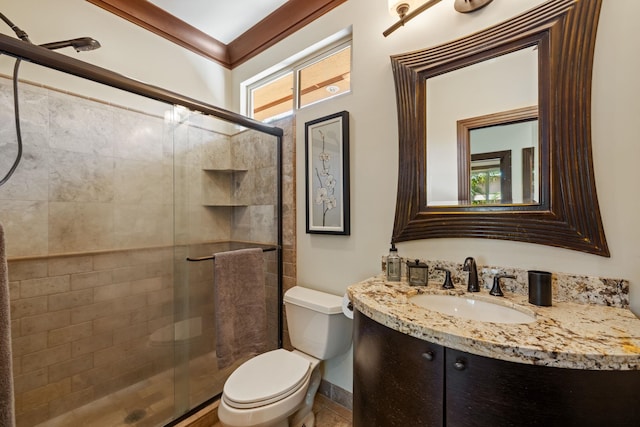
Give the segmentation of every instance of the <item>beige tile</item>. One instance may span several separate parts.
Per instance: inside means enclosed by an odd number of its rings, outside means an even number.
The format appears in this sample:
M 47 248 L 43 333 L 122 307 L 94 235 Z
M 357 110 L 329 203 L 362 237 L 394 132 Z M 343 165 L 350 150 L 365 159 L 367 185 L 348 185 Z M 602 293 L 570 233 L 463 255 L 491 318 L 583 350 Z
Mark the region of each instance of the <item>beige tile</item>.
M 203 176 L 201 181 L 202 189 L 202 203 L 209 205 L 221 205 L 230 204 L 236 199 L 232 199 L 232 175 L 233 174 L 215 171 L 207 171 Z
M 55 276 L 66 275 L 76 273 L 88 272 L 92 270 L 93 260 L 91 256 L 76 256 L 68 257 L 60 257 L 50 258 L 48 261 L 48 276 Z
M 56 417 L 62 414 L 67 414 L 74 409 L 83 405 L 90 404 L 95 398 L 92 388 L 88 388 L 86 389 L 80 390 L 61 396 L 50 401 L 49 405 L 50 409 L 50 417 Z M 86 425 L 82 419 L 75 418 L 76 420 L 71 419 L 67 422 L 57 424 L 61 426 L 79 426 Z M 106 427 L 106 424 L 99 424 L 102 425 Z
M 94 354 L 94 367 L 103 367 L 118 363 L 124 359 L 136 353 L 136 346 L 129 342 L 125 342 L 120 344 L 97 351 Z
M 46 259 L 39 258 L 34 260 L 12 261 L 8 261 L 8 274 L 11 281 L 16 281 L 40 278 L 47 277 L 48 273 L 48 263 Z
M 113 312 L 114 308 L 113 301 L 103 301 L 81 307 L 78 307 L 71 309 L 71 323 L 74 324 L 82 323 L 104 317 L 110 316 Z
M 13 337 L 12 342 L 12 354 L 15 356 L 21 356 L 27 354 L 32 353 L 43 350 L 47 348 L 47 331 L 42 332 L 19 337 Z
M 95 270 L 109 270 L 114 269 L 120 267 L 127 266 L 131 265 L 131 254 L 126 251 L 117 251 L 101 254 L 97 254 L 93 256 L 93 262 Z
M 201 165 L 203 169 L 231 169 L 238 166 L 233 164 L 232 165 L 231 150 L 231 146 L 229 138 L 221 135 L 212 134 L 208 134 L 205 138 L 205 147 L 203 151 L 202 161 Z
M 101 333 L 125 327 L 130 324 L 130 320 L 128 316 L 123 316 L 119 316 L 101 317 L 97 319 L 93 320 L 94 333 Z
M 0 189 L 0 200 L 17 200 L 46 201 L 48 197 L 48 170 L 46 166 L 46 160 L 50 151 L 47 145 L 47 133 L 46 128 L 34 130 L 28 130 L 28 124 L 21 120 L 23 139 L 29 142 L 23 145 L 23 151 L 20 164 L 11 177 Z M 0 147 L 8 150 L 0 150 L 0 168 L 4 171 L 8 171 L 14 161 L 17 144 L 7 143 L 8 138 L 15 139 L 15 134 L 2 136 L 2 143 Z M 21 109 L 25 103 L 25 99 L 20 98 Z M 21 117 L 25 118 L 25 112 L 21 110 Z
M 102 271 L 95 271 L 86 273 L 82 273 L 72 274 L 70 279 L 71 283 L 71 289 L 74 290 L 84 289 L 99 286 L 107 285 L 112 283 L 112 272 L 109 270 L 104 270 Z
M 57 382 L 67 378 L 71 378 L 73 375 L 92 369 L 93 361 L 92 355 L 88 354 L 57 364 L 51 365 L 47 368 L 48 374 L 48 382 Z
M 28 410 L 48 402 L 57 396 L 58 396 L 70 393 L 70 382 L 68 378 L 59 382 L 47 384 L 46 386 L 25 392 L 22 397 L 22 406 L 24 410 Z
M 68 326 L 70 323 L 70 311 L 58 311 L 56 312 L 50 312 L 38 315 L 21 318 L 21 333 L 23 336 Z
M 163 193 L 172 191 L 171 187 L 165 189 L 163 178 L 163 163 L 138 160 L 117 159 L 115 163 L 114 179 L 115 185 L 115 195 L 114 202 L 121 204 L 135 204 L 146 203 L 163 204 Z
M 139 114 L 134 112 L 116 109 L 115 115 L 118 125 L 114 127 L 114 154 L 117 158 L 157 162 L 161 160 L 163 156 L 163 148 L 161 143 L 163 135 L 163 119 Z
M 113 340 L 114 344 L 124 343 L 123 342 L 141 339 L 142 340 L 146 340 L 148 335 L 147 324 L 145 323 L 141 323 L 139 324 L 130 326 L 125 328 L 119 329 L 114 331 L 113 336 Z
M 79 373 L 72 377 L 72 390 L 75 391 L 86 389 L 91 387 L 95 384 L 99 384 L 103 382 L 107 381 L 115 375 L 117 370 L 114 365 L 107 365 L 103 366 L 97 366 L 90 370 Z
M 55 311 L 78 307 L 93 303 L 93 291 L 89 288 L 84 290 L 73 291 L 49 295 L 48 298 L 48 307 L 49 311 Z
M 49 406 L 48 404 L 44 404 L 32 409 L 28 410 L 24 410 L 21 403 L 16 402 L 17 404 L 16 417 L 16 421 L 18 426 L 35 426 L 47 421 L 50 417 Z
M 45 277 L 45 278 L 25 280 L 21 281 L 20 286 L 20 292 L 21 298 L 29 298 L 43 295 L 47 295 L 70 291 L 70 276 L 65 275 L 63 276 Z
M 163 290 L 152 292 L 148 294 L 148 304 L 153 305 L 165 303 L 172 301 L 174 296 L 173 293 L 173 289 L 163 289 Z
M 40 297 L 27 298 L 12 300 L 10 307 L 12 319 L 19 319 L 23 317 L 46 313 L 47 311 L 47 306 L 48 296 L 38 296 Z
M 114 245 L 117 247 L 126 248 L 146 246 L 159 246 L 172 244 L 173 238 L 173 205 L 157 203 L 143 203 L 135 204 L 131 203 L 129 204 L 115 204 L 113 207 L 113 233 Z
M 81 252 L 85 251 L 113 249 L 113 212 L 109 204 L 93 202 L 50 202 L 49 207 L 49 252 L 54 253 Z
M 147 304 L 147 300 L 151 298 L 151 295 L 143 294 L 136 295 L 132 295 L 125 298 L 115 300 L 114 308 L 115 307 L 114 313 L 121 313 L 130 312 L 136 310 L 143 309 Z
M 93 297 L 96 302 L 114 299 L 128 297 L 131 293 L 131 285 L 128 281 L 123 283 L 117 283 L 93 288 Z
M 22 256 L 35 256 L 46 255 L 48 252 L 48 236 L 47 219 L 48 205 L 46 201 L 32 201 L 2 200 L 0 204 L 0 219 L 4 225 L 6 244 L 6 256 L 10 258 Z M 12 280 L 17 280 L 17 277 L 10 276 Z
M 48 376 L 47 369 L 45 368 L 23 374 L 14 376 L 14 393 L 21 394 L 27 391 L 45 386 L 48 382 Z
M 65 344 L 60 346 L 55 347 L 28 354 L 22 357 L 22 369 L 25 373 L 29 372 L 71 359 L 71 348 L 69 344 Z
M 150 278 L 135 281 L 131 282 L 131 291 L 133 294 L 142 293 L 147 293 L 153 291 L 157 291 L 163 288 L 163 283 L 162 278 L 158 277 Z
M 104 203 L 113 201 L 113 188 L 114 160 L 110 157 L 103 157 L 93 154 L 79 153 L 63 150 L 52 150 L 48 163 L 49 167 L 49 201 L 54 202 L 99 202 Z
M 103 333 L 105 334 L 94 335 L 71 342 L 72 353 L 72 357 L 77 357 L 84 354 L 91 353 L 107 348 L 111 347 L 113 343 L 113 333 Z
M 144 279 L 150 277 L 142 266 L 138 265 L 131 265 L 125 267 L 115 268 L 112 270 L 113 276 L 113 282 L 116 283 L 129 282 Z
M 48 346 L 52 347 L 85 338 L 90 337 L 93 332 L 93 327 L 91 322 L 86 322 L 48 331 L 47 338 Z
M 81 153 L 112 157 L 113 153 L 114 129 L 118 127 L 114 117 L 114 108 L 74 96 L 51 91 L 49 99 L 50 123 L 50 145 L 53 149 L 75 153 Z M 87 127 L 87 123 L 92 124 Z

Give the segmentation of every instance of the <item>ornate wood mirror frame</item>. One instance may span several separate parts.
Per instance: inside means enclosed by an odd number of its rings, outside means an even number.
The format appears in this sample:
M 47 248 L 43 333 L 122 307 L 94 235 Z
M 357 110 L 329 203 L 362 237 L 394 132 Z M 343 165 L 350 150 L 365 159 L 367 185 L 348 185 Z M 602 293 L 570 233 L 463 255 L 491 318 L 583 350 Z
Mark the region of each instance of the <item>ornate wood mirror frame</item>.
M 443 45 L 391 57 L 396 90 L 399 126 L 399 171 L 397 205 L 392 240 L 396 242 L 429 238 L 472 237 L 522 241 L 559 247 L 610 257 L 605 237 L 597 200 L 591 148 L 591 79 L 594 47 L 601 0 L 551 0 L 506 22 Z M 427 206 L 426 187 L 426 127 L 426 83 L 428 78 L 530 46 L 539 48 L 538 76 L 540 171 L 540 200 L 538 204 L 487 206 Z

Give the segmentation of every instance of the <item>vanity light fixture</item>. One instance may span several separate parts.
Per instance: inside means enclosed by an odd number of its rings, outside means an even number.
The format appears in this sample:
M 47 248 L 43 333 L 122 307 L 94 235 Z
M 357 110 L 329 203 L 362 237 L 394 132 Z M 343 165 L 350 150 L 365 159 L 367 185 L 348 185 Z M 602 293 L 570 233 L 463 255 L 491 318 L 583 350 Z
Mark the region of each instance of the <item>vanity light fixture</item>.
M 420 0 L 388 0 L 389 12 L 393 15 L 397 14 L 400 20 L 383 32 L 383 36 L 386 37 L 412 19 L 423 12 L 441 1 L 442 0 L 428 0 L 420 4 Z M 468 13 L 479 9 L 489 4 L 493 0 L 455 0 L 454 7 L 456 11 L 463 13 Z

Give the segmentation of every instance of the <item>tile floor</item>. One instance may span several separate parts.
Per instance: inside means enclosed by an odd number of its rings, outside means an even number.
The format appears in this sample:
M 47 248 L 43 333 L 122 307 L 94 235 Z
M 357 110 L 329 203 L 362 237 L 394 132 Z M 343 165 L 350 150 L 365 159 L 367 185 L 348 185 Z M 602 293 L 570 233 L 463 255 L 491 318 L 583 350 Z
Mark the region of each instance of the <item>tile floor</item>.
M 346 408 L 332 401 L 326 397 L 321 395 L 317 395 L 314 402 L 313 411 L 315 415 L 315 427 L 352 427 L 352 412 Z M 194 424 L 189 427 L 222 427 L 220 423 L 218 422 L 212 425 L 202 424 Z
M 88 404 L 40 424 L 36 427 L 153 427 L 162 426 L 175 418 L 174 377 L 174 370 L 168 370 L 138 383 L 96 400 Z M 193 407 L 221 392 L 225 380 L 242 361 L 223 370 L 218 372 L 215 353 L 208 353 L 189 362 L 188 375 L 189 401 L 182 404 Z M 186 382 L 188 377 L 181 378 Z
M 173 371 L 170 370 L 114 393 L 41 424 L 36 427 L 156 427 L 164 425 L 173 418 L 174 408 L 174 390 Z M 193 406 L 220 392 L 226 378 L 242 361 L 222 371 L 218 371 L 214 353 L 200 357 L 190 362 L 189 372 L 190 404 Z M 352 427 L 352 415 L 350 411 L 322 395 L 317 394 L 313 409 L 316 416 L 315 427 Z M 195 423 L 199 427 L 221 427 L 219 423 L 213 424 Z
M 337 404 L 326 397 L 321 395 L 317 395 L 314 404 L 314 412 L 316 416 L 316 420 L 315 427 L 352 427 L 352 412 L 346 408 Z

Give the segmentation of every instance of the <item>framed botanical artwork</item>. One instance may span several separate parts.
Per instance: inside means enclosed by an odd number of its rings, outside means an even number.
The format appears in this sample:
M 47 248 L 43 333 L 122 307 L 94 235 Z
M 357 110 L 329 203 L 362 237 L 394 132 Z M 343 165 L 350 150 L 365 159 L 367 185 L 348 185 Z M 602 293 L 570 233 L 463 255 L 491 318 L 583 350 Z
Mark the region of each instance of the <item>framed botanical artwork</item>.
M 306 187 L 306 233 L 349 235 L 350 231 L 349 140 L 349 114 L 347 110 L 314 120 L 305 123 Z

